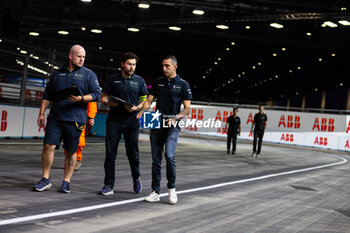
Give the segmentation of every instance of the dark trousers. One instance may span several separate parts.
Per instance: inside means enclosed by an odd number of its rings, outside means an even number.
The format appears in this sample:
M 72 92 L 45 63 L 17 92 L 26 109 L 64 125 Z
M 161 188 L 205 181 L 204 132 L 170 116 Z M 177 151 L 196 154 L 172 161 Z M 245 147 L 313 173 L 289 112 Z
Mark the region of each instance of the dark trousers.
M 180 130 L 174 126 L 174 128 L 152 129 L 150 137 L 151 144 L 152 160 L 152 189 L 158 193 L 160 193 L 161 169 L 162 160 L 164 148 L 165 145 L 166 170 L 166 176 L 168 181 L 167 186 L 169 190 L 175 188 L 176 176 L 176 149 L 179 132 Z
M 232 142 L 232 152 L 235 152 L 236 151 L 237 137 L 237 132 L 232 132 L 234 133 L 228 133 L 227 138 L 227 150 L 229 153 L 231 146 L 231 140 Z
M 139 150 L 138 145 L 139 133 L 139 129 L 131 127 L 111 121 L 107 121 L 106 134 L 105 142 L 106 148 L 106 154 L 104 166 L 105 170 L 105 176 L 104 183 L 113 189 L 115 181 L 115 162 L 118 150 L 118 146 L 122 133 L 124 136 L 126 152 L 129 162 L 133 179 L 136 179 L 140 177 L 139 163 Z
M 258 131 L 254 130 L 253 148 L 253 152 L 255 152 L 258 154 L 260 154 L 261 150 L 262 143 L 264 132 L 265 131 Z M 256 151 L 256 150 L 257 138 L 258 140 L 258 150 Z

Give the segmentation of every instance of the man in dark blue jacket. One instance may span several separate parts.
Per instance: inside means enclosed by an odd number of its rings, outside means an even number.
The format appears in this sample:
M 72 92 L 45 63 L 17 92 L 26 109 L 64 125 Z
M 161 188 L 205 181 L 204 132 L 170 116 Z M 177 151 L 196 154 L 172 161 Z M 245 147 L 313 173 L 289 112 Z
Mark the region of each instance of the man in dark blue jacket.
M 155 97 L 157 97 L 156 109 L 162 114 L 163 123 L 161 129 L 152 129 L 150 137 L 152 156 L 152 193 L 144 200 L 148 202 L 156 202 L 160 200 L 160 196 L 161 166 L 164 148 L 165 146 L 166 171 L 168 183 L 167 184 L 169 196 L 169 204 L 177 204 L 177 197 L 175 189 L 176 175 L 176 161 L 175 157 L 176 151 L 177 141 L 180 130 L 179 126 L 177 122 L 189 114 L 190 107 L 192 96 L 191 90 L 189 84 L 176 73 L 177 65 L 177 60 L 175 56 L 171 55 L 166 55 L 162 61 L 162 65 L 164 77 L 158 78 L 153 84 L 147 99 L 143 105 L 142 110 L 138 115 L 138 117 L 142 117 L 142 112 L 148 110 Z M 181 112 L 181 105 L 184 104 L 184 108 Z
M 122 71 L 119 73 L 111 76 L 107 81 L 104 88 L 101 101 L 105 106 L 110 106 L 110 111 L 108 115 L 106 130 L 106 137 L 105 141 L 106 145 L 106 154 L 104 166 L 105 172 L 104 187 L 100 190 L 100 194 L 105 195 L 112 195 L 115 181 L 115 162 L 117 154 L 119 142 L 123 133 L 125 144 L 126 152 L 131 170 L 131 174 L 133 179 L 133 189 L 135 193 L 139 193 L 143 187 L 140 179 L 139 156 L 139 152 L 138 143 L 140 122 L 136 117 L 139 110 L 146 98 L 148 93 L 146 84 L 143 78 L 135 74 L 136 65 L 139 57 L 133 53 L 128 52 L 123 54 L 121 65 Z M 112 100 L 114 96 L 126 102 L 124 103 Z
M 63 145 L 65 157 L 64 166 L 65 172 L 63 182 L 58 192 L 70 193 L 70 181 L 73 174 L 76 161 L 76 153 L 80 135 L 87 120 L 87 102 L 96 101 L 100 98 L 101 92 L 99 84 L 95 73 L 83 66 L 86 54 L 84 48 L 79 45 L 75 45 L 70 49 L 69 56 L 69 63 L 53 73 L 46 87 L 44 92 L 37 123 L 39 127 L 45 128 L 44 147 L 42 151 L 42 167 L 43 171 L 41 180 L 34 186 L 34 190 L 39 191 L 44 191 L 49 189 L 52 185 L 50 181 L 50 171 L 54 158 L 54 150 L 58 147 L 63 139 Z M 65 89 L 75 86 L 80 94 L 69 95 L 65 98 L 56 99 Z M 45 111 L 52 102 L 49 115 L 47 118 L 47 123 L 45 127 Z

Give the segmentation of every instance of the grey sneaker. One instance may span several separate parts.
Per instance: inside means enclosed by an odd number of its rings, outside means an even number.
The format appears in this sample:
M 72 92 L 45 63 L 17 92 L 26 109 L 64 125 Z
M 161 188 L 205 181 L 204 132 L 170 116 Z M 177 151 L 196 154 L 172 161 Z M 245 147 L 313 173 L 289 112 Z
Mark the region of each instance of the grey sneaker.
M 74 171 L 78 171 L 82 165 L 82 162 L 80 161 L 76 161 L 76 165 L 75 166 Z
M 144 201 L 149 202 L 156 202 L 160 201 L 160 199 L 159 195 L 156 191 L 152 191 L 152 193 L 144 199 Z

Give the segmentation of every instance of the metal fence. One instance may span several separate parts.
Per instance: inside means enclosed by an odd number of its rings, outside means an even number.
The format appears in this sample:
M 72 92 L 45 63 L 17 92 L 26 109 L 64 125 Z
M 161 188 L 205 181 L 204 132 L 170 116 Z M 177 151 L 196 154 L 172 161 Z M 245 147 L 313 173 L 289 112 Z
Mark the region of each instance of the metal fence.
M 24 50 L 18 49 L 18 53 L 11 51 L 0 49 L 0 102 L 3 103 L 11 103 L 10 104 L 35 106 L 39 105 L 49 73 L 48 67 L 54 66 L 48 63 L 46 64 L 39 57 Z

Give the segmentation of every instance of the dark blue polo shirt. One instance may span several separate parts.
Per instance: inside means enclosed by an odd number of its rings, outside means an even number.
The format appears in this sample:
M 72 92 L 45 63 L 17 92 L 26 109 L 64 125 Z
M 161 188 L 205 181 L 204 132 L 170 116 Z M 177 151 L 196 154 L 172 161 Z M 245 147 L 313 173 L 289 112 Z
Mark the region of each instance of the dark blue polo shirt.
M 143 78 L 139 76 L 134 74 L 128 79 L 124 78 L 121 73 L 113 75 L 108 79 L 106 83 L 103 91 L 105 94 L 114 96 L 122 99 L 129 103 L 130 103 L 136 106 L 140 103 L 139 97 L 148 94 L 147 86 Z M 116 121 L 122 124 L 126 124 L 131 127 L 139 127 L 139 121 L 136 117 L 138 112 L 133 112 L 131 113 L 127 111 L 123 105 L 119 105 L 115 107 L 110 107 L 110 111 L 108 116 L 108 120 Z
M 255 122 L 254 130 L 257 131 L 261 131 L 263 132 L 265 128 L 265 124 L 267 120 L 267 115 L 265 113 L 261 114 L 260 113 L 256 113 L 254 117 L 254 124 Z
M 156 109 L 160 111 L 163 116 L 170 116 L 178 114 L 180 112 L 181 106 L 183 100 L 192 100 L 192 95 L 190 87 L 187 81 L 183 80 L 178 74 L 177 76 L 169 80 L 165 77 L 161 77 L 155 80 L 149 93 L 157 98 Z
M 234 115 L 232 115 L 228 118 L 227 122 L 229 125 L 228 130 L 228 134 L 230 134 L 237 133 L 239 129 L 239 126 L 241 123 L 240 117 L 236 116 L 235 118 Z
M 43 94 L 43 99 L 47 100 L 52 101 L 55 93 L 69 87 L 73 86 L 77 86 L 82 95 L 90 94 L 95 102 L 101 97 L 101 90 L 97 78 L 96 74 L 92 71 L 83 66 L 71 72 L 69 71 L 67 66 L 63 66 L 63 67 L 53 72 Z M 50 110 L 50 116 L 54 117 L 56 120 L 65 121 L 85 123 L 87 120 L 87 103 L 80 102 L 74 103 L 68 100 L 69 99 L 65 99 L 60 101 L 54 102 Z

